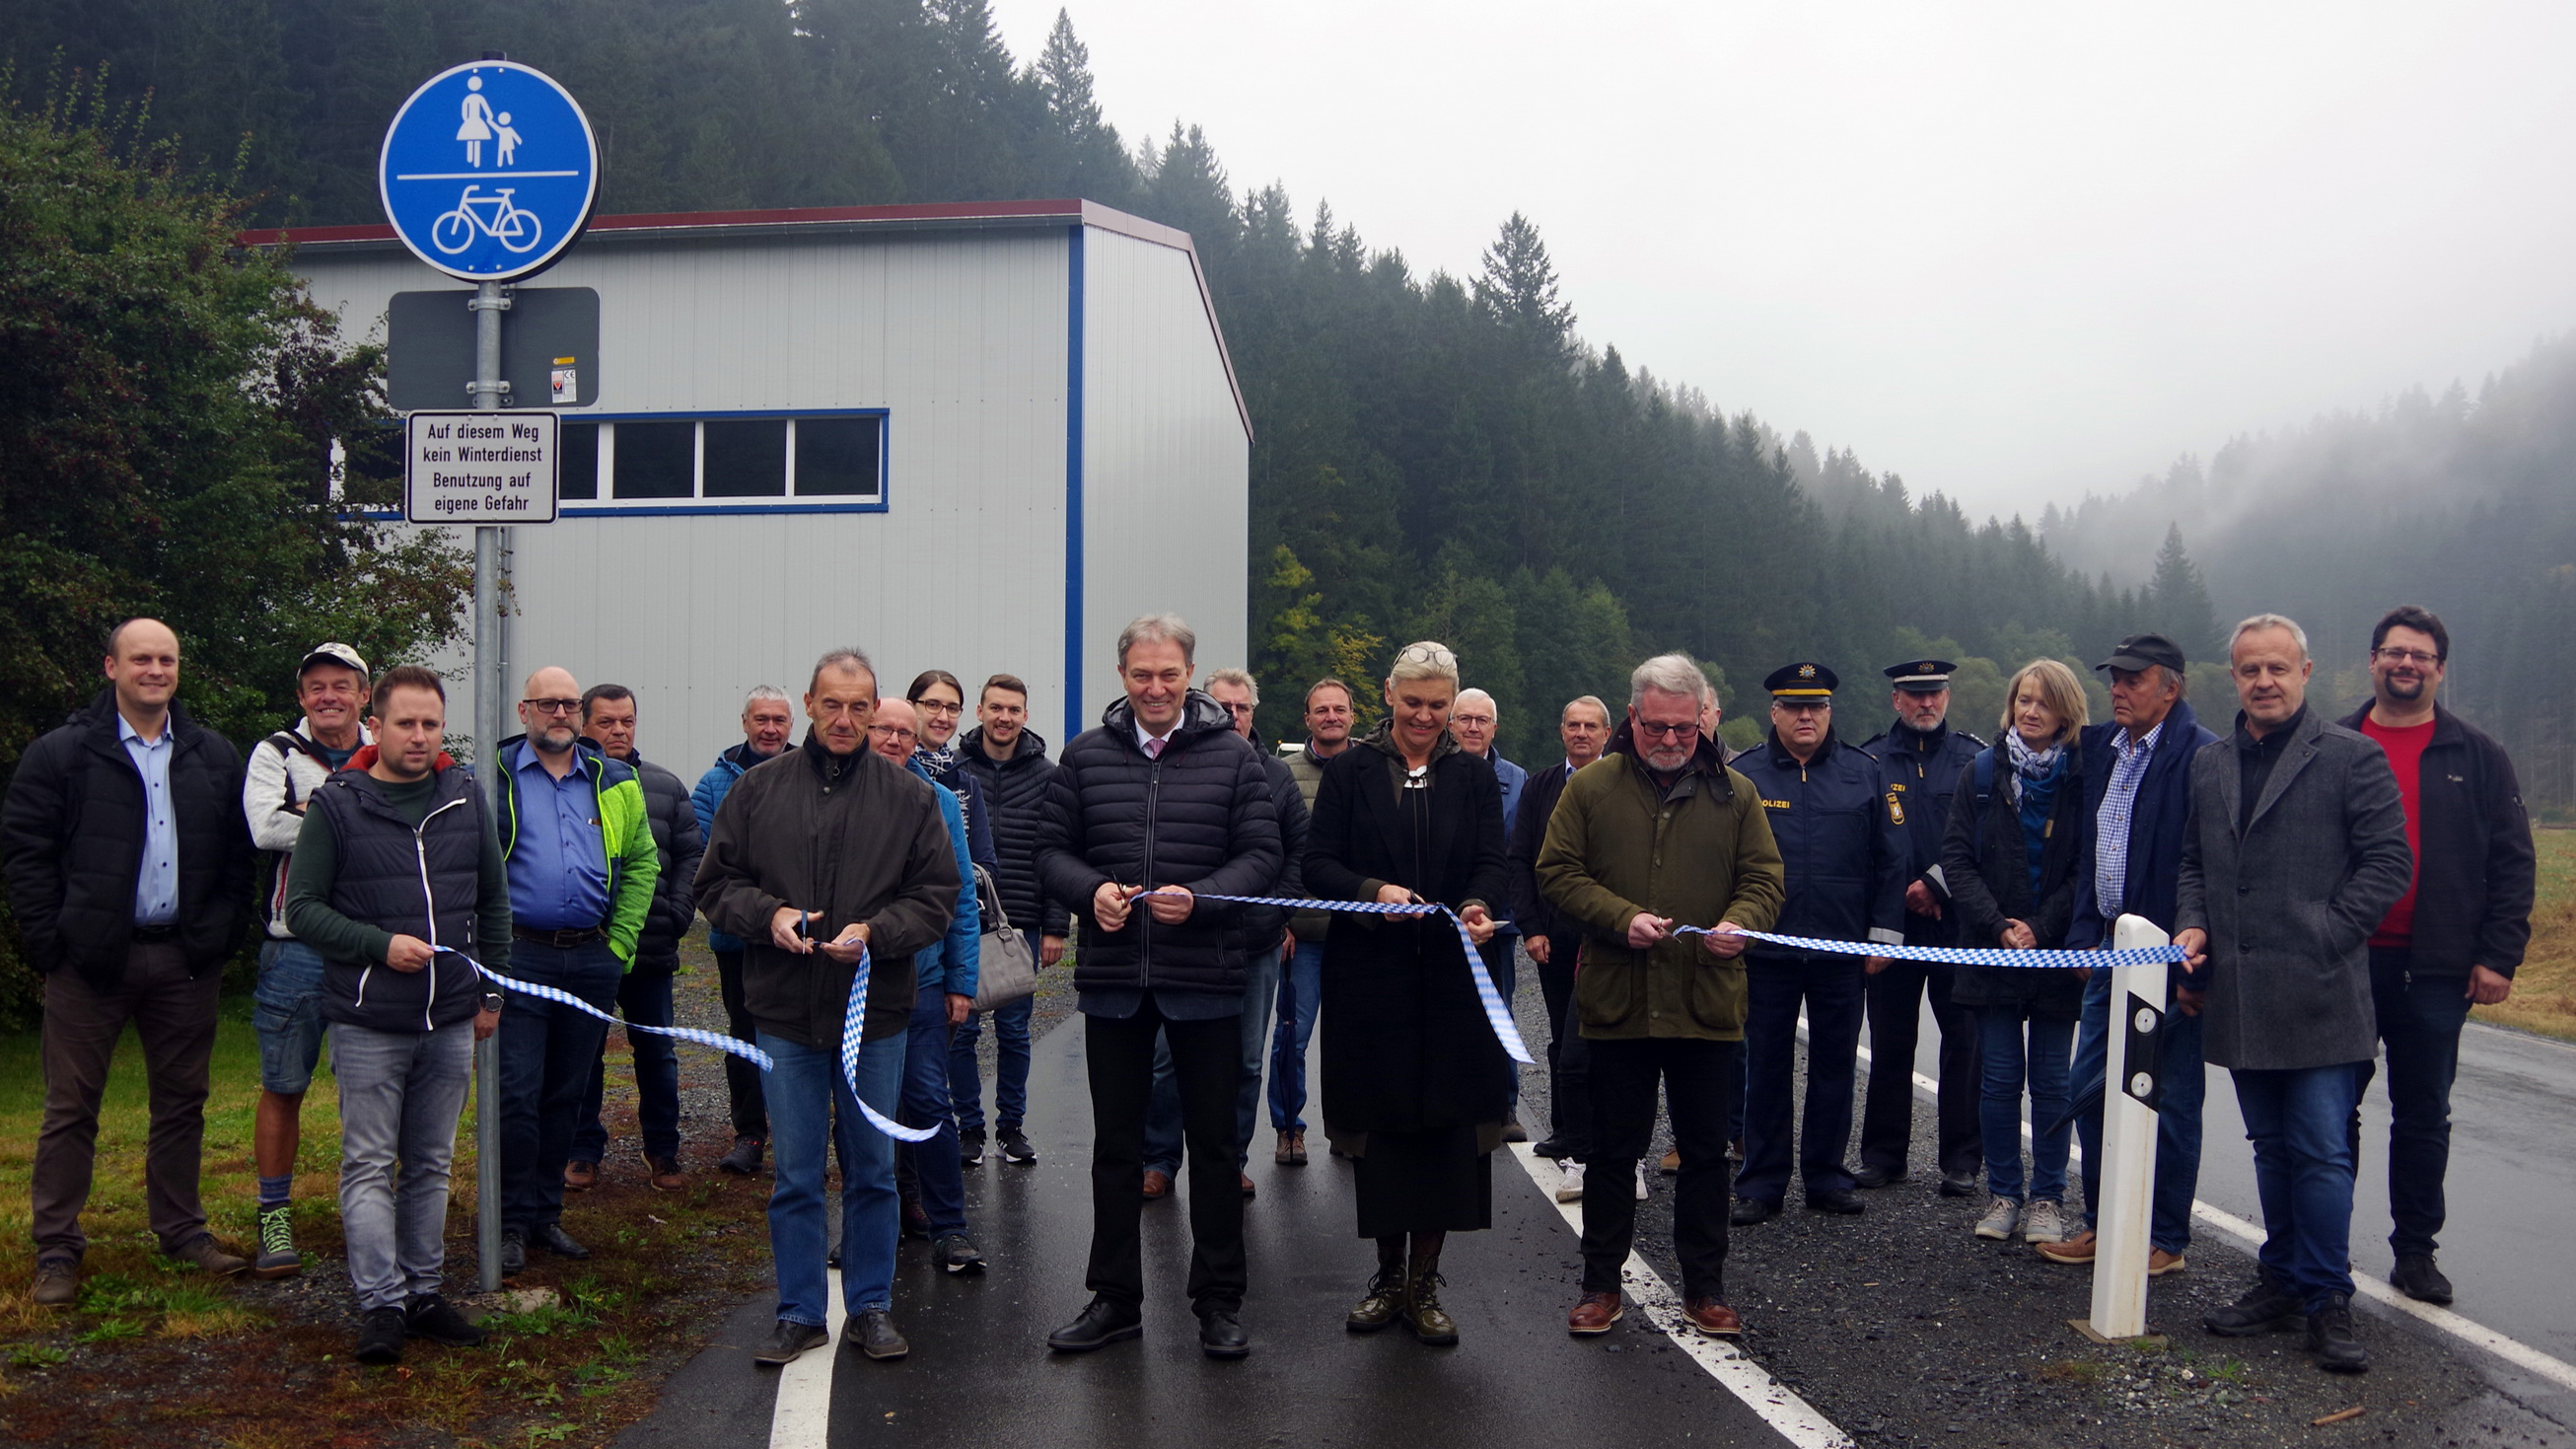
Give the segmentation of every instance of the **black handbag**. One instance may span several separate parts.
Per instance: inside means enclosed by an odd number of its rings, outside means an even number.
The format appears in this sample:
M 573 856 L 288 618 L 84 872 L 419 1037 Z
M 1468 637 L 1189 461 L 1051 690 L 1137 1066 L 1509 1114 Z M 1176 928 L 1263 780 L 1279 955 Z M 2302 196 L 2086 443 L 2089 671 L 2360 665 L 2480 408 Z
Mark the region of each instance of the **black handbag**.
M 979 864 L 973 868 L 983 929 L 979 941 L 978 991 L 973 1000 L 972 1010 L 987 1011 L 1031 997 L 1037 990 L 1037 962 L 1023 933 L 1012 925 L 1000 901 L 998 888 L 988 870 Z

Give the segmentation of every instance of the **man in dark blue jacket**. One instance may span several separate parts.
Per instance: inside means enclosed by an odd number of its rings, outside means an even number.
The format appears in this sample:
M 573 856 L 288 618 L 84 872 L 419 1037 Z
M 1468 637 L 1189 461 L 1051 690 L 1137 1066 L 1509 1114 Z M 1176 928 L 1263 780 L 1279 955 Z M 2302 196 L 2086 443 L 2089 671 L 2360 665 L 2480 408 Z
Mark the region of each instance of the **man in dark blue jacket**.
M 1911 857 L 1899 806 L 1876 759 L 1836 741 L 1830 724 L 1835 672 L 1819 664 L 1801 661 L 1768 675 L 1773 729 L 1764 744 L 1738 757 L 1732 765 L 1756 785 L 1785 867 L 1787 895 L 1776 932 L 1821 939 L 1897 944 L 1903 941 L 1903 904 Z M 1841 1215 L 1863 1212 L 1844 1153 L 1851 1133 L 1865 976 L 1885 969 L 1889 958 L 1797 951 L 1760 943 L 1747 951 L 1749 1014 L 1745 1031 L 1748 1077 L 1745 1155 L 1731 1221 L 1740 1226 L 1755 1225 L 1780 1212 L 1791 1174 L 1795 1027 L 1803 1003 L 1809 1027 L 1804 1130 L 1795 1159 L 1810 1208 Z
M 2124 638 L 2097 668 L 2109 673 L 2114 722 L 2086 727 L 2081 740 L 2087 799 L 2076 861 L 2077 891 L 2068 949 L 2095 949 L 2110 946 L 2110 923 L 2123 913 L 2143 917 L 2169 932 L 2175 928 L 2180 861 L 2188 811 L 2191 758 L 2218 737 L 2199 725 L 2186 696 L 2183 652 L 2166 636 L 2149 633 Z M 2151 1223 L 2150 1274 L 2161 1275 L 2184 1267 L 2199 1163 L 2204 1091 L 2201 1017 L 2168 1009 L 2163 1026 L 2163 1078 Z M 2095 1260 L 2102 1121 L 2101 1092 L 2106 1066 L 2111 971 L 2098 969 L 2089 976 L 2070 1083 L 2079 1101 L 2091 1098 L 2077 1116 L 2086 1204 L 2086 1230 L 2065 1241 L 2036 1247 L 2051 1262 L 2082 1266 Z

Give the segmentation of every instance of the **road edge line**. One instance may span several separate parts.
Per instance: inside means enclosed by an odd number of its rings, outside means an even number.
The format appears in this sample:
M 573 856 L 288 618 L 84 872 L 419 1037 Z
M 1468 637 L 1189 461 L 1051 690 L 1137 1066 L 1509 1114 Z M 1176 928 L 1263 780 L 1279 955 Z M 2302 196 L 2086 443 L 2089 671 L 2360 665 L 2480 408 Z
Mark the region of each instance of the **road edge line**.
M 826 1275 L 827 1343 L 780 1367 L 769 1440 L 770 1449 L 807 1449 L 828 1443 L 834 1369 L 837 1363 L 846 1316 L 839 1270 L 829 1270 Z

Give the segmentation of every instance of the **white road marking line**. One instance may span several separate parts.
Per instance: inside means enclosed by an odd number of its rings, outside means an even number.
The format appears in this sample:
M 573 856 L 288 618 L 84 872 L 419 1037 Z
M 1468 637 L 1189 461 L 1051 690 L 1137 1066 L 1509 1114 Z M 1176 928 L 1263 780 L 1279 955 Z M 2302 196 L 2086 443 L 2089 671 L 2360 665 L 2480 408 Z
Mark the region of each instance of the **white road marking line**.
M 1624 1285 L 1632 1307 L 1797 1449 L 1852 1449 L 1856 1441 L 1791 1390 L 1783 1386 L 1733 1344 L 1701 1335 L 1683 1314 L 1680 1298 L 1650 1264 L 1632 1252 L 1623 1267 Z M 1561 1176 L 1553 1160 L 1532 1156 L 1529 1143 L 1513 1144 L 1510 1149 L 1547 1200 L 1551 1201 Z M 1555 1204 L 1559 1215 L 1581 1236 L 1580 1203 Z M 1624 1180 L 1615 1190 L 1632 1190 Z
M 2407 1314 L 2454 1338 L 2570 1390 L 2576 1390 L 2576 1367 L 2451 1310 L 2409 1298 L 2386 1281 L 2356 1269 L 2352 1273 L 2356 1289 L 2364 1296 Z M 2192 1214 L 2198 1220 L 2240 1241 L 2249 1250 L 2258 1249 L 2267 1235 L 2259 1225 L 2195 1197 Z M 1911 1075 L 1920 1094 L 1937 1100 L 1938 1082 L 1917 1071 Z M 2032 1140 L 2032 1127 L 2026 1120 L 2021 1127 L 2025 1144 Z M 2081 1148 L 2070 1147 L 2070 1164 L 2081 1159 Z M 1859 1060 L 1870 1061 L 1870 1049 L 1860 1047 Z
M 780 1368 L 770 1440 L 771 1449 L 805 1449 L 826 1444 L 830 1421 L 832 1379 L 846 1316 L 842 1298 L 840 1271 L 831 1269 L 826 1276 L 827 1329 L 831 1340 Z

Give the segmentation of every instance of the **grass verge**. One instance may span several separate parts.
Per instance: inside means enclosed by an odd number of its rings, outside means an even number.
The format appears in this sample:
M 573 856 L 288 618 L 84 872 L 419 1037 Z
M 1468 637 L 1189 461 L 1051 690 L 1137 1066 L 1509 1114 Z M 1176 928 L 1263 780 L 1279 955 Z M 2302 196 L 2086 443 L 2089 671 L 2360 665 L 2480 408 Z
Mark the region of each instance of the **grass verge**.
M 2525 961 L 2517 972 L 2511 998 L 2501 1005 L 2476 1007 L 2473 1014 L 2478 1020 L 2576 1041 L 2576 829 L 2535 830 L 2538 868 L 2537 895 L 2531 921 L 2532 937 Z

